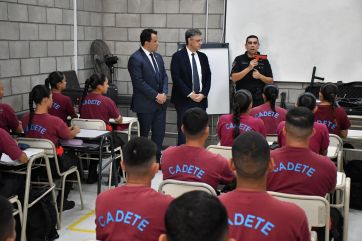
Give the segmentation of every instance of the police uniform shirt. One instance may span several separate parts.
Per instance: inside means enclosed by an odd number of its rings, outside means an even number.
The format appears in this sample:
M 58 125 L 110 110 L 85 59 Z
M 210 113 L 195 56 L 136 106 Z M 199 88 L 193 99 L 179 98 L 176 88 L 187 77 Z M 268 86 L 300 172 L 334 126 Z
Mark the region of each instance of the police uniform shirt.
M 19 125 L 19 121 L 14 111 L 10 105 L 2 103 L 0 103 L 0 127 L 8 132 L 9 133 L 11 129 L 14 133 Z
M 258 93 L 261 98 L 261 94 L 265 85 L 266 84 L 262 81 L 258 79 L 254 79 L 252 75 L 253 70 L 252 72 L 251 70 L 243 79 L 236 82 L 236 90 L 245 89 L 246 89 L 252 92 L 254 98 L 255 93 Z M 250 63 L 250 61 L 254 59 L 255 58 L 249 58 L 246 52 L 245 53 L 245 54 L 237 56 L 234 61 L 232 67 L 231 74 L 240 72 L 248 67 Z M 268 60 L 260 60 L 259 59 L 258 64 L 255 68 L 256 69 L 263 75 L 267 77 L 273 77 L 271 67 Z M 259 51 L 258 54 L 260 54 Z
M 264 124 L 267 136 L 268 135 L 277 133 L 277 128 L 280 122 L 285 121 L 286 117 L 287 110 L 284 109 L 277 106 L 275 106 L 275 111 L 272 110 L 270 105 L 269 103 L 265 103 L 263 104 L 253 108 L 252 109 L 250 113 L 251 116 L 261 119 L 264 123 Z
M 346 130 L 350 128 L 351 127 L 351 123 L 348 117 L 346 112 L 342 107 L 338 107 L 333 110 L 331 105 L 319 105 L 317 110 L 315 114 L 315 120 L 316 122 L 324 124 L 328 129 L 329 133 L 333 134 L 340 135 L 341 131 L 342 130 Z
M 8 155 L 12 160 L 16 160 L 19 159 L 22 154 L 22 152 L 15 140 L 6 132 L 6 130 L 0 128 L 0 137 L 1 135 L 0 142 L 0 158 L 2 155 L 2 153 L 4 153 Z
M 226 159 L 220 155 L 213 153 L 203 148 L 184 145 L 173 146 L 166 149 L 163 153 L 161 159 L 161 168 L 164 180 L 169 179 L 207 183 L 215 189 L 216 189 L 219 183 L 227 184 L 236 178 L 235 177 L 234 173 L 230 170 L 227 159 Z
M 22 121 L 25 133 L 25 137 L 47 139 L 53 142 L 57 148 L 59 139 L 70 139 L 70 131 L 69 129 L 63 120 L 56 116 L 51 115 L 47 113 L 39 114 L 34 114 L 30 128 L 28 127 L 29 117 L 29 113 L 24 115 Z
M 95 210 L 96 216 L 96 236 L 97 240 L 110 241 L 114 240 L 121 241 L 141 241 L 158 240 L 159 235 L 166 232 L 165 231 L 164 217 L 168 206 L 173 199 L 171 196 L 162 194 L 154 190 L 150 187 L 144 186 L 128 186 L 126 185 L 103 192 L 97 197 Z
M 303 210 L 295 204 L 282 201 L 275 198 L 266 192 L 236 189 L 235 190 L 219 196 L 219 198 L 227 210 L 228 216 L 229 231 L 228 236 L 237 240 L 270 241 L 297 241 L 310 241 L 310 233 L 307 218 Z
M 337 178 L 337 172 L 335 164 L 326 156 L 319 155 L 307 148 L 302 148 L 287 146 L 285 146 L 280 148 L 276 149 L 271 152 L 271 158 L 274 162 L 274 166 L 273 171 L 269 172 L 267 180 L 267 190 L 270 191 L 301 195 L 312 195 L 324 197 L 328 193 L 329 193 L 335 189 Z
M 234 140 L 233 135 L 234 129 L 238 127 L 234 124 L 234 115 L 232 114 L 227 114 L 229 115 L 224 115 L 220 116 L 220 117 L 217 124 L 217 132 L 220 142 L 221 146 L 232 146 Z M 265 137 L 266 133 L 264 124 L 262 120 L 251 116 L 246 114 L 242 114 L 240 117 L 239 132 L 240 134 L 245 133 L 249 131 L 255 131 L 259 133 Z
M 329 143 L 329 133 L 327 127 L 321 123 L 315 122 L 314 124 L 313 131 L 313 135 L 310 137 L 309 142 L 309 149 L 318 154 L 322 154 L 323 153 L 328 149 Z M 279 146 L 281 147 L 286 145 L 286 137 L 284 133 L 283 134 L 283 130 L 285 127 L 285 121 L 284 121 L 279 124 L 277 129 L 278 141 Z

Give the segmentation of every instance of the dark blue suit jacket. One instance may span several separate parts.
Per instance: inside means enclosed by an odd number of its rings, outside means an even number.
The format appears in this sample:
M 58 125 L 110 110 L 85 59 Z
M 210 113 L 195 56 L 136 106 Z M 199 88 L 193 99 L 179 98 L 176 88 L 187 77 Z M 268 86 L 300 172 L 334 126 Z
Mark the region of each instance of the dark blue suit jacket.
M 134 112 L 141 113 L 150 113 L 154 112 L 158 108 L 166 108 L 166 104 L 161 105 L 156 102 L 155 99 L 158 93 L 168 93 L 168 78 L 165 69 L 163 60 L 161 55 L 157 53 L 154 53 L 154 56 L 160 71 L 160 77 L 157 77 L 152 65 L 144 51 L 141 48 L 131 55 L 128 62 L 128 70 L 130 74 L 132 82 L 133 88 L 133 94 L 132 99 L 131 108 Z
M 176 108 L 179 107 L 198 107 L 207 108 L 207 97 L 209 93 L 211 82 L 211 73 L 209 64 L 207 56 L 203 53 L 198 51 L 197 53 L 200 61 L 202 72 L 202 89 L 201 93 L 206 97 L 200 103 L 194 102 L 191 98 L 187 97 L 192 91 L 193 87 L 192 80 L 192 71 L 186 47 L 176 52 L 172 57 L 171 64 L 171 72 L 173 83 L 171 99 L 171 102 L 175 104 Z

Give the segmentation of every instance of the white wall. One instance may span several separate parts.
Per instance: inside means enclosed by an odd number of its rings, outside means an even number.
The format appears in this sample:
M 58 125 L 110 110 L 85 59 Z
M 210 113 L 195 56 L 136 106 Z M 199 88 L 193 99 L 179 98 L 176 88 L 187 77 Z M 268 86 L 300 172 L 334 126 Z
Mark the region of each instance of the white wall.
M 345 82 L 362 81 L 362 32 L 362 0 L 300 0 L 296 1 L 284 0 L 259 0 L 255 1 L 235 0 L 228 0 L 226 16 L 226 40 L 230 45 L 230 54 L 231 62 L 238 55 L 244 52 L 245 38 L 251 34 L 258 35 L 261 43 L 260 53 L 267 54 L 271 63 L 275 81 L 306 82 L 310 81 L 313 66 L 317 66 L 317 76 L 321 76 L 332 82 L 341 81 Z

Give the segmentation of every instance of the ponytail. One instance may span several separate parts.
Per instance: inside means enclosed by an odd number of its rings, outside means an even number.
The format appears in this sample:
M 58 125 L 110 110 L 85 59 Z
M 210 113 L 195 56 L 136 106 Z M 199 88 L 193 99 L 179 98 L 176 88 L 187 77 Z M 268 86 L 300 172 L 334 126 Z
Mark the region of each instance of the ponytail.
M 279 94 L 279 90 L 277 86 L 273 85 L 266 85 L 263 90 L 263 94 L 264 94 L 266 98 L 267 99 L 265 100 L 270 102 L 270 106 L 272 110 L 272 111 L 276 112 L 275 109 L 275 105 L 276 99 L 277 99 Z
M 251 93 L 248 90 L 242 89 L 235 93 L 233 107 L 233 119 L 234 125 L 233 138 L 235 139 L 240 133 L 239 127 L 240 125 L 240 116 L 248 111 L 249 107 L 252 103 L 252 97 Z
M 337 107 L 337 105 L 336 101 L 338 89 L 337 85 L 336 85 L 332 83 L 326 83 L 321 87 L 320 92 L 322 95 L 324 100 L 330 103 L 332 112 L 333 119 L 337 125 L 339 125 L 338 124 L 336 120 L 335 111 Z
M 83 92 L 82 97 L 79 104 L 79 114 L 81 114 L 81 110 L 83 105 L 83 102 L 88 92 L 88 91 L 90 84 L 90 79 L 87 79 L 85 83 L 84 91 Z
M 48 77 L 46 78 L 45 82 L 45 86 L 46 86 L 50 89 L 57 89 L 57 84 L 61 82 L 65 79 L 65 75 L 61 72 L 57 71 L 53 71 L 55 72 L 50 73 Z
M 233 139 L 235 139 L 238 135 L 239 137 L 240 131 L 239 127 L 240 123 L 240 117 L 241 113 L 240 112 L 240 108 L 238 103 L 234 103 L 233 108 L 233 120 L 234 126 L 233 135 Z
M 51 92 L 49 88 L 47 86 L 43 85 L 35 85 L 32 90 L 29 94 L 29 110 L 30 112 L 29 119 L 26 132 L 29 131 L 32 123 L 35 111 L 33 104 L 34 102 L 36 105 L 41 103 L 44 98 L 50 98 Z
M 31 126 L 35 110 L 34 111 L 33 103 L 33 99 L 32 92 L 30 92 L 29 95 L 29 111 L 30 111 L 29 115 L 29 119 L 27 127 L 24 131 L 25 133 L 29 131 L 30 131 Z

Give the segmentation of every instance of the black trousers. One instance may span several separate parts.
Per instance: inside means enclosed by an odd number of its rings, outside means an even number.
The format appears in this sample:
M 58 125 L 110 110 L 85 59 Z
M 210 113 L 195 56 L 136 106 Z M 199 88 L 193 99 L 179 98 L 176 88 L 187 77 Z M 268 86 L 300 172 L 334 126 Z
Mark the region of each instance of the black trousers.
M 137 113 L 138 120 L 140 124 L 140 135 L 144 137 L 148 137 L 150 130 L 152 131 L 151 140 L 156 144 L 158 149 L 157 154 L 157 160 L 159 161 L 161 154 L 162 146 L 165 134 L 166 116 L 166 108 L 158 108 L 155 112 L 149 113 Z

